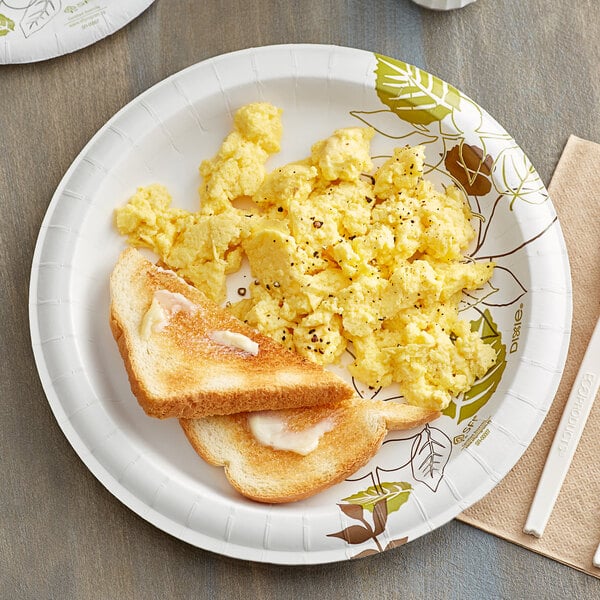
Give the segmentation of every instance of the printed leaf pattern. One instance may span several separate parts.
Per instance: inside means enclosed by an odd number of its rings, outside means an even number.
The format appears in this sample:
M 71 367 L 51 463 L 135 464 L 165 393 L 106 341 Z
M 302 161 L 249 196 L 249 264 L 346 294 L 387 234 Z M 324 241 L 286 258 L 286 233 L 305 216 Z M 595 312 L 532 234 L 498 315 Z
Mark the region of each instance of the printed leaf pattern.
M 373 527 L 368 523 L 364 517 L 364 506 L 355 504 L 355 508 L 351 510 L 347 510 L 347 505 L 342 504 L 338 504 L 339 508 L 349 517 L 360 522 L 360 525 L 351 525 L 340 531 L 327 535 L 327 537 L 332 537 L 341 539 L 345 541 L 349 544 L 361 544 L 370 539 L 374 540 L 380 552 L 382 549 L 376 537 L 385 530 L 388 515 L 386 498 L 385 497 L 378 500 L 373 506 Z
M 358 519 L 362 518 L 363 512 L 363 508 L 361 505 L 353 504 L 339 504 L 338 506 L 345 515 L 352 519 Z
M 546 201 L 548 197 L 544 184 L 526 155 L 517 148 L 509 148 L 501 152 L 497 157 L 493 167 L 494 176 L 493 180 L 496 191 L 508 199 L 511 211 L 517 199 L 534 204 L 540 204 Z
M 375 536 L 380 535 L 385 529 L 388 513 L 387 502 L 387 498 L 377 502 L 373 509 L 373 521 L 374 525 L 373 532 Z
M 345 541 L 349 544 L 361 544 L 373 537 L 374 535 L 372 528 L 366 523 L 366 526 L 356 525 L 352 525 L 338 532 L 326 535 L 329 537 L 333 537 L 341 539 Z
M 492 185 L 490 177 L 493 160 L 489 154 L 484 156 L 483 150 L 476 146 L 469 145 L 465 143 L 460 143 L 447 151 L 444 161 L 447 170 L 463 187 L 465 191 L 468 195 L 483 196 L 490 192 Z
M 388 543 L 384 549 L 386 551 L 403 545 L 407 543 L 408 539 L 407 537 L 392 540 Z M 381 550 L 370 548 L 363 551 L 356 555 L 351 557 L 353 559 L 358 559 L 375 554 L 379 553 Z
M 470 291 L 465 291 L 462 303 L 465 308 L 461 308 L 461 310 L 481 304 L 492 307 L 503 307 L 510 306 L 517 303 L 528 291 L 517 278 L 509 269 L 496 265 L 494 270 L 493 283 L 489 281 L 479 288 L 476 294 Z
M 412 490 L 412 486 L 405 482 L 384 482 L 377 486 L 371 486 L 368 488 L 344 499 L 343 500 L 352 504 L 358 505 L 372 513 L 377 503 L 385 499 L 387 514 L 395 512 L 407 501 Z
M 506 366 L 506 347 L 502 342 L 502 335 L 487 308 L 477 320 L 471 322 L 471 331 L 478 331 L 484 343 L 491 345 L 496 353 L 496 362 L 484 376 L 476 381 L 470 390 L 464 393 L 460 401 L 454 402 L 444 411 L 445 415 L 455 418 L 457 410 L 457 403 L 460 402 L 457 424 L 472 417 L 489 401 L 499 384 Z
M 513 203 L 519 199 L 523 201 L 519 207 L 521 228 L 520 235 L 511 235 L 504 224 L 503 235 L 499 236 L 490 235 L 490 231 L 494 230 L 498 223 L 502 224 L 511 223 L 513 208 L 509 197 L 500 194 L 493 203 L 478 207 L 478 211 L 483 221 L 479 230 L 477 246 L 472 255 L 473 258 L 494 260 L 514 254 L 526 246 L 533 243 L 545 234 L 553 226 L 557 219 L 556 215 L 546 211 L 546 222 L 541 222 L 536 205 L 544 201 L 538 198 L 538 202 L 530 202 L 517 195 L 511 197 Z
M 0 37 L 5 36 L 14 31 L 15 27 L 15 23 L 9 18 L 4 15 L 0 14 Z
M 408 539 L 407 537 L 403 537 L 398 539 L 392 540 L 386 545 L 385 550 L 388 550 L 392 548 L 398 547 L 407 543 Z
M 356 555 L 351 557 L 353 559 L 358 559 L 375 554 L 377 554 L 381 551 L 371 548 L 363 551 Z
M 494 282 L 498 287 L 493 289 L 495 295 L 489 294 L 484 298 L 483 303 L 488 306 L 509 306 L 516 303 L 519 300 L 528 292 L 521 283 L 509 269 L 496 265 L 494 272 Z
M 455 109 L 459 107 L 461 96 L 457 89 L 436 77 L 418 68 L 403 62 L 376 53 L 377 64 L 376 69 L 376 89 L 379 99 L 403 120 L 416 125 L 427 125 L 435 121 L 441 121 Z
M 35 0 L 26 10 L 20 23 L 20 26 L 26 38 L 27 37 L 39 30 L 59 12 L 61 8 L 61 0 Z
M 379 134 L 394 140 L 402 140 L 413 145 L 434 143 L 438 140 L 438 136 L 427 133 L 419 129 L 415 129 L 411 130 L 407 133 L 405 129 L 405 125 L 399 120 L 397 114 L 389 110 L 370 111 L 369 112 L 359 111 L 352 111 L 351 114 L 368 126 L 373 128 Z
M 360 558 L 401 545 L 407 542 L 406 537 L 389 541 L 385 548 L 379 542 L 378 537 L 385 531 L 389 514 L 399 509 L 408 499 L 412 486 L 405 482 L 386 482 L 369 488 L 342 500 L 348 503 L 338 505 L 343 514 L 347 517 L 360 523 L 350 525 L 339 531 L 326 536 L 340 539 L 349 544 L 362 544 L 370 539 L 375 543 L 376 549 L 368 548 L 352 558 Z M 372 526 L 365 517 L 365 511 L 372 513 Z
M 428 486 L 431 490 L 435 492 L 443 476 L 445 467 L 449 460 L 452 450 L 452 442 L 444 432 L 437 428 L 426 425 L 419 435 L 414 440 L 411 453 L 411 466 L 414 479 Z

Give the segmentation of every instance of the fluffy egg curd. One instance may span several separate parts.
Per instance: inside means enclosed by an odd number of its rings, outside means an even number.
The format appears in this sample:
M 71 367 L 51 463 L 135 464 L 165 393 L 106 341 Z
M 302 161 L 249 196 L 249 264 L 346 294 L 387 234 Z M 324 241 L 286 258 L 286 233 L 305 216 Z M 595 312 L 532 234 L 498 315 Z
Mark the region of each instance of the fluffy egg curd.
M 236 111 L 233 129 L 214 158 L 201 162 L 200 209 L 194 213 L 174 207 L 166 187 L 156 184 L 139 188 L 125 206 L 116 209 L 116 226 L 132 245 L 151 248 L 167 266 L 221 304 L 225 300 L 227 275 L 238 270 L 245 255 L 254 279 L 248 296 L 230 306 L 231 313 L 284 345 L 322 365 L 337 362 L 350 343 L 355 359 L 348 368 L 353 377 L 374 389 L 397 382 L 407 403 L 442 410 L 455 395 L 469 389 L 495 362 L 495 352 L 458 314 L 463 291 L 479 288 L 492 276 L 493 262 L 474 263 L 464 255 L 475 233 L 470 221 L 471 212 L 460 191 L 452 186 L 440 191 L 423 178 L 424 147 L 397 147 L 390 158 L 375 171 L 369 150 L 374 130 L 356 127 L 337 130 L 328 138 L 313 144 L 310 157 L 267 172 L 266 160 L 279 150 L 282 133 L 281 111 L 269 103 L 252 103 Z M 238 208 L 240 199 L 250 200 L 250 208 Z

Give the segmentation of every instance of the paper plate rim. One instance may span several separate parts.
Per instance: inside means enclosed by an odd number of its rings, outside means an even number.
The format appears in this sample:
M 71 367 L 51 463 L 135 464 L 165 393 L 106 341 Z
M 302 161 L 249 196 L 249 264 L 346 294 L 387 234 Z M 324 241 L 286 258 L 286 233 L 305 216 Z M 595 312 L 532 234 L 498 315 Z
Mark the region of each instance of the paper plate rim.
M 19 38 L 18 42 L 12 43 L 11 36 L 7 35 L 0 37 L 0 65 L 25 64 L 41 62 L 76 52 L 94 44 L 112 35 L 130 23 L 138 17 L 153 4 L 155 0 L 131 0 L 127 5 L 127 10 L 120 9 L 115 20 L 109 20 L 107 25 L 103 30 L 93 27 L 88 27 L 82 31 L 67 31 L 63 36 L 59 36 L 56 32 L 50 36 L 53 41 L 51 51 L 46 47 L 48 34 L 42 33 L 43 44 L 34 45 L 29 39 L 26 43 Z M 0 2 L 0 12 L 2 7 Z
M 54 193 L 41 226 L 33 257 L 30 282 L 30 332 L 34 357 L 42 384 L 52 410 L 63 432 L 86 466 L 111 493 L 137 514 L 160 529 L 180 539 L 200 548 L 240 559 L 281 564 L 318 564 L 340 561 L 355 557 L 354 549 L 349 547 L 322 550 L 288 551 L 251 547 L 212 537 L 186 527 L 141 500 L 116 479 L 88 448 L 66 414 L 53 382 L 53 376 L 47 368 L 39 326 L 37 294 L 39 282 L 39 270 L 43 255 L 43 247 L 50 222 L 66 186 L 74 172 L 96 142 L 116 120 L 134 105 L 142 101 L 161 87 L 203 65 L 209 65 L 224 60 L 232 60 L 241 55 L 256 53 L 279 53 L 283 51 L 300 54 L 307 52 L 338 53 L 352 55 L 356 53 L 373 55 L 369 52 L 340 46 L 308 44 L 283 44 L 245 49 L 207 59 L 176 73 L 156 84 L 135 98 L 114 115 L 90 140 L 70 166 Z M 532 424 L 530 442 L 541 425 L 558 386 L 566 358 L 568 348 L 572 307 L 568 258 L 558 223 L 558 235 L 562 241 L 563 262 L 562 267 L 566 284 L 564 313 L 562 317 L 561 347 L 556 353 L 553 375 L 547 387 L 553 393 L 539 405 L 537 422 Z M 424 527 L 411 540 L 444 524 L 490 491 L 499 482 L 491 476 L 485 479 L 458 503 L 437 514 L 435 519 L 427 521 Z M 526 448 L 522 448 L 517 457 L 501 475 L 503 477 L 518 460 Z M 484 112 L 486 117 L 495 123 L 494 119 Z

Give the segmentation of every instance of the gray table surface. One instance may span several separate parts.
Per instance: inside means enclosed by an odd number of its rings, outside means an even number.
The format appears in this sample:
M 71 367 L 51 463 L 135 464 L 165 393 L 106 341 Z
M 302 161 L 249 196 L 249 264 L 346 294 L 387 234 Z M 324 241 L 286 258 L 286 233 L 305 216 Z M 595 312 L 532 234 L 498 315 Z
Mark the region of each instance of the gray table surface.
M 155 83 L 189 65 L 218 54 L 254 46 L 283 43 L 331 43 L 380 52 L 420 66 L 455 85 L 486 108 L 518 140 L 547 185 L 569 133 L 600 142 L 600 7 L 597 0 L 546 1 L 483 0 L 458 11 L 439 13 L 421 9 L 407 0 L 313 0 L 297 2 L 278 0 L 237 1 L 157 0 L 147 11 L 119 32 L 80 52 L 40 63 L 0 67 L 0 324 L 0 598 L 20 598 L 336 598 L 600 598 L 600 581 L 456 521 L 403 547 L 360 561 L 305 567 L 281 567 L 244 562 L 197 549 L 156 529 L 116 500 L 89 472 L 70 446 L 53 417 L 38 378 L 30 344 L 28 324 L 28 282 L 34 244 L 43 217 L 57 184 L 86 142 L 118 109 Z

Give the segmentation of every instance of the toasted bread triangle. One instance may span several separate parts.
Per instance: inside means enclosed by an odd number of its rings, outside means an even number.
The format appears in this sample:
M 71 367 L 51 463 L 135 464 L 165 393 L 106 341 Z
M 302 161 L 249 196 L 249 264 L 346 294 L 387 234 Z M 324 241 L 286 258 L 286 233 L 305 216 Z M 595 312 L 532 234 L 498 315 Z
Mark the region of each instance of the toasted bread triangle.
M 356 398 L 330 405 L 281 411 L 276 412 L 295 430 L 301 430 L 325 419 L 332 419 L 335 425 L 322 436 L 316 449 L 304 456 L 292 451 L 275 449 L 261 444 L 251 433 L 247 414 L 208 417 L 201 419 L 179 420 L 182 428 L 197 453 L 210 464 L 224 467 L 226 478 L 238 492 L 252 500 L 268 503 L 280 503 L 296 501 L 309 497 L 347 478 L 363 466 L 377 453 L 388 431 L 410 429 L 421 426 L 440 416 L 438 411 L 398 403 Z
M 201 292 L 170 271 L 160 268 L 149 261 L 137 250 L 130 248 L 122 252 L 110 278 L 111 305 L 110 310 L 110 325 L 125 365 L 133 394 L 148 415 L 160 418 L 174 417 L 191 418 L 263 410 L 272 410 L 312 406 L 341 401 L 354 395 L 352 388 L 331 372 L 292 352 L 245 324 L 211 301 Z M 192 312 L 184 310 L 171 313 L 162 325 L 162 330 L 143 333 L 142 323 L 153 302 L 155 292 L 160 290 L 182 295 L 195 306 Z M 223 331 L 240 334 L 258 344 L 258 353 L 254 355 L 242 349 L 214 341 L 214 333 Z

